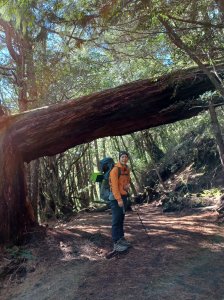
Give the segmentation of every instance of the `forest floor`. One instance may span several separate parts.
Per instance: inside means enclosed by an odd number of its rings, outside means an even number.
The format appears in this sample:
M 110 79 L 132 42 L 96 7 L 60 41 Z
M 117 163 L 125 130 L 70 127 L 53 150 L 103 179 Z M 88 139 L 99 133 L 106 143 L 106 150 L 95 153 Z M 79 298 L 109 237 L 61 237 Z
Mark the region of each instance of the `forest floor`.
M 2 269 L 7 270 L 11 264 L 11 272 L 0 279 L 0 300 L 7 300 L 52 300 L 69 299 L 86 300 L 109 300 L 154 299 L 203 300 L 207 299 L 216 300 L 224 299 L 224 226 L 216 223 L 217 213 L 213 211 L 190 211 L 170 213 L 162 213 L 161 208 L 146 204 L 139 207 L 139 212 L 145 228 L 141 224 L 136 210 L 127 213 L 125 224 L 127 238 L 132 242 L 133 246 L 128 253 L 106 260 L 105 255 L 112 247 L 110 239 L 110 224 L 111 216 L 109 211 L 105 212 L 82 213 L 72 219 L 67 223 L 55 224 L 48 227 L 45 239 L 35 239 L 23 248 L 17 258 L 17 262 L 2 252 L 0 259 Z M 10 251 L 16 252 L 16 248 Z

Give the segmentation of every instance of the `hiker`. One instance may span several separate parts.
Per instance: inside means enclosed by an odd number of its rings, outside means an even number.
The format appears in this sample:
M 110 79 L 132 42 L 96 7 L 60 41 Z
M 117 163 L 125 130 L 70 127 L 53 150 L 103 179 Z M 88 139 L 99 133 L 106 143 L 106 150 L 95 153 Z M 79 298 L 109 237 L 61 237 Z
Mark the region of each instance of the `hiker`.
M 113 168 L 110 173 L 110 185 L 111 191 L 109 197 L 112 214 L 112 239 L 114 244 L 114 248 L 113 250 L 118 252 L 122 252 L 126 250 L 130 247 L 130 243 L 124 238 L 124 229 L 123 227 L 125 215 L 125 207 L 126 209 L 128 191 L 130 186 L 130 171 L 127 165 L 129 154 L 125 151 L 121 151 L 119 154 L 119 161 Z

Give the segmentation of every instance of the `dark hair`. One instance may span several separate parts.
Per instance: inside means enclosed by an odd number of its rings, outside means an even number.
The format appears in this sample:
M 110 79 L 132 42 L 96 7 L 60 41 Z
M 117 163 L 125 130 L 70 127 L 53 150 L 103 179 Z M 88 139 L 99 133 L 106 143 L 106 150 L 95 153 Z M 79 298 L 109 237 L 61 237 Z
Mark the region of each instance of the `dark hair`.
M 122 155 L 127 155 L 129 158 L 129 155 L 127 151 L 120 151 L 119 154 L 119 160 Z

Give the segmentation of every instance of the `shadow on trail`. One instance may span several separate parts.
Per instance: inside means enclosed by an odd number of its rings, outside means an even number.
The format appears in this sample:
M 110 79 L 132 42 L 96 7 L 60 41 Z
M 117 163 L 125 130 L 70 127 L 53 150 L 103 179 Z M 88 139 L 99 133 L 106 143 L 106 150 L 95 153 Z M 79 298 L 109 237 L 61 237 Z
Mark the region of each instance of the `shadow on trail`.
M 149 205 L 142 205 L 138 211 L 143 223 L 143 227 L 136 212 L 127 212 L 125 222 L 126 236 L 131 241 L 133 246 L 127 255 L 107 260 L 104 255 L 111 247 L 111 216 L 108 212 L 102 213 L 87 213 L 75 218 L 67 224 L 63 224 L 49 231 L 47 242 L 41 246 L 41 252 L 50 254 L 45 263 L 46 274 L 40 274 L 35 281 L 27 281 L 27 286 L 10 298 L 3 298 L 13 300 L 41 300 L 45 299 L 52 300 L 58 299 L 79 300 L 151 300 L 171 300 L 175 299 L 186 300 L 223 300 L 224 290 L 224 227 L 215 224 L 215 213 L 199 213 L 195 214 L 183 213 L 162 213 L 160 209 Z
M 208 214 L 164 214 L 157 209 L 149 207 L 145 207 L 140 210 L 141 217 L 145 228 L 144 229 L 135 211 L 126 215 L 126 230 L 128 238 L 132 241 L 133 246 L 128 255 L 118 260 L 109 261 L 104 261 L 92 267 L 91 274 L 94 274 L 93 267 L 97 276 L 87 275 L 84 289 L 81 285 L 78 291 L 80 299 L 106 299 L 110 300 L 127 299 L 176 299 L 219 300 L 223 299 L 224 287 L 224 279 L 222 275 L 224 266 L 224 229 L 217 226 L 214 222 L 214 215 Z M 96 286 L 101 287 L 95 291 Z

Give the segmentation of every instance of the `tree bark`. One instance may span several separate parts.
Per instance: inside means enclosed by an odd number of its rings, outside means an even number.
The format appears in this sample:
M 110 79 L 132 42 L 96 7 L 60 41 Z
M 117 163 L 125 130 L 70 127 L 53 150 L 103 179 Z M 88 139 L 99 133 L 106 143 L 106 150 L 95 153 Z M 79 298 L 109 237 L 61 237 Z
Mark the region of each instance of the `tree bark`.
M 25 181 L 23 160 L 20 153 L 17 148 L 10 135 L 2 134 L 0 138 L 0 168 L 1 172 L 0 195 L 0 221 L 0 243 L 9 241 L 16 242 L 23 236 L 30 227 L 30 226 L 35 224 L 35 218 L 31 211 L 30 215 L 30 206 L 28 205 Z
M 158 147 L 149 131 L 147 130 L 146 130 L 142 132 L 143 139 L 144 139 L 147 150 L 151 158 L 151 159 L 155 164 L 159 162 L 159 161 L 164 155 L 163 151 Z
M 223 171 L 224 171 L 224 142 L 222 136 L 222 134 L 220 126 L 216 112 L 213 104 L 211 100 L 209 103 L 209 110 L 211 119 L 211 123 L 214 134 L 216 140 L 217 146 L 219 153 L 221 163 Z
M 97 140 L 94 140 L 94 152 L 96 160 L 97 169 L 99 170 L 100 168 L 100 160 L 99 156 L 98 145 Z
M 167 76 L 157 81 L 144 80 L 135 82 L 112 89 L 79 98 L 75 100 L 64 103 L 41 108 L 16 115 L 1 118 L 0 123 L 0 131 L 7 122 L 7 130 L 10 130 L 12 136 L 24 161 L 28 162 L 39 157 L 46 155 L 50 156 L 64 151 L 76 145 L 89 142 L 99 137 L 127 134 L 136 131 L 165 124 L 192 117 L 207 108 L 197 97 L 207 90 L 211 90 L 213 87 L 206 75 L 192 70 L 190 73 L 186 73 L 182 81 L 178 80 L 180 74 Z
M 155 159 L 155 155 L 152 149 L 158 147 L 153 144 L 155 144 L 153 140 L 152 142 L 152 138 L 150 138 L 150 135 L 148 131 L 144 131 L 143 133 L 142 131 L 143 140 L 144 138 L 144 143 L 148 153 L 149 153 L 150 159 L 151 157 L 151 162 L 155 170 L 159 180 L 160 183 L 163 187 L 165 191 L 166 188 L 165 183 L 164 183 L 160 174 L 159 169 L 157 166 L 158 160 Z
M 89 142 L 97 138 L 106 136 L 121 135 L 191 117 L 206 109 L 202 101 L 196 99 L 204 92 L 213 89 L 211 82 L 202 72 L 192 68 L 181 75 L 180 72 L 153 81 L 149 80 L 138 81 L 115 88 L 79 98 L 75 100 L 14 115 L 0 117 L 0 167 L 2 178 L 0 186 L 0 220 L 4 220 L 0 225 L 0 232 L 1 242 L 18 239 L 34 221 L 28 213 L 26 202 L 26 190 L 24 177 L 23 162 L 28 162 L 42 156 L 51 156 L 64 151 L 76 145 Z

